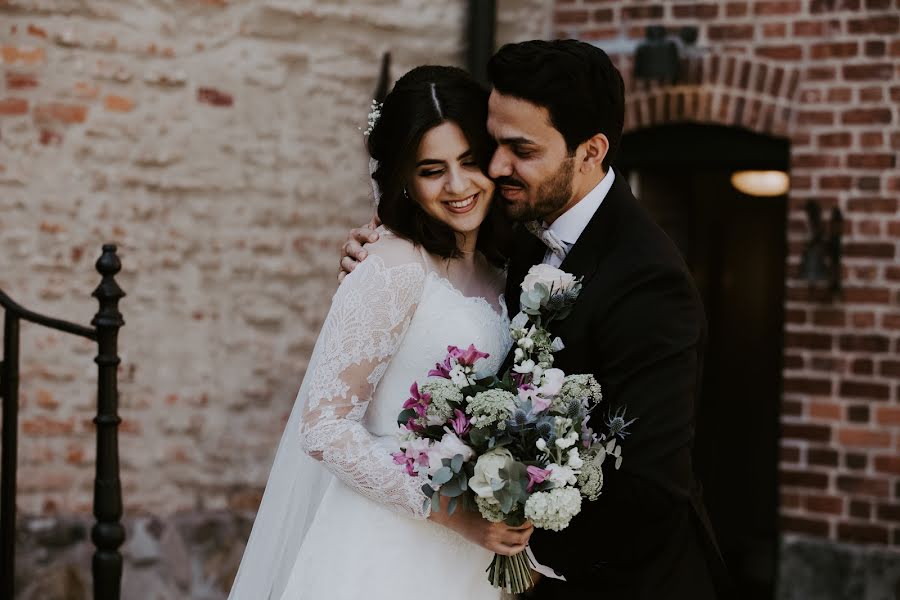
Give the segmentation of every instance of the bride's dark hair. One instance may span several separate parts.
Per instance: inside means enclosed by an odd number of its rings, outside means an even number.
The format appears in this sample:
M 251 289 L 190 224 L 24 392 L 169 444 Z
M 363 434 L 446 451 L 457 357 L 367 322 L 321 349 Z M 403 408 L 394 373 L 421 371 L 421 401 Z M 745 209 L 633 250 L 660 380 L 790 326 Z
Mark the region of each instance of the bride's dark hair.
M 369 155 L 379 163 L 372 176 L 378 185 L 381 196 L 377 211 L 381 222 L 399 236 L 421 246 L 430 253 L 446 258 L 459 257 L 455 233 L 448 225 L 430 216 L 405 191 L 414 170 L 415 159 L 421 139 L 429 130 L 445 122 L 453 122 L 461 129 L 481 170 L 486 173 L 495 145 L 486 128 L 488 91 L 464 70 L 446 66 L 421 66 L 413 69 L 399 79 L 384 100 L 380 117 L 368 137 Z M 476 246 L 493 264 L 501 265 L 505 260 L 510 227 L 498 202 L 494 201 L 481 227 Z

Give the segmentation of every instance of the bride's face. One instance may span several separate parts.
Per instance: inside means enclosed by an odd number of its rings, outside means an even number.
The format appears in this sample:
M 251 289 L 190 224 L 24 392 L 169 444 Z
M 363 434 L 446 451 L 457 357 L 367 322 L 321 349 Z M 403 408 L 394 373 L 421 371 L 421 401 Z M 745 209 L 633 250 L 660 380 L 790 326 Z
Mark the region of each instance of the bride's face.
M 409 191 L 413 199 L 431 216 L 445 223 L 457 233 L 466 234 L 477 230 L 487 215 L 494 192 L 494 184 L 481 170 L 472 154 L 470 146 L 462 130 L 454 122 L 444 122 L 424 134 L 419 145 Z

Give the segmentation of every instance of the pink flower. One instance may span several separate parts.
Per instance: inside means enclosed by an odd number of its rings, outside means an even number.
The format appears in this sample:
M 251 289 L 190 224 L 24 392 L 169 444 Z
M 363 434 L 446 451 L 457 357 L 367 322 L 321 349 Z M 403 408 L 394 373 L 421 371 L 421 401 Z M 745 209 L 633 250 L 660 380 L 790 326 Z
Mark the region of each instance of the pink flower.
M 459 436 L 461 436 L 468 432 L 470 428 L 470 422 L 466 415 L 459 409 L 454 409 L 455 417 L 450 421 L 455 432 Z
M 411 397 L 404 402 L 403 407 L 405 409 L 413 408 L 420 417 L 424 417 L 426 413 L 427 408 L 430 403 L 431 397 L 429 393 L 420 393 L 416 382 L 414 382 L 410 388 Z
M 532 492 L 534 486 L 543 482 L 548 478 L 552 471 L 533 466 L 529 466 L 526 468 L 529 478 L 529 482 L 527 486 L 527 492 Z
M 450 363 L 450 358 L 449 356 L 441 363 L 436 363 L 434 368 L 428 372 L 428 376 L 432 376 L 439 377 L 446 379 L 450 379 L 450 371 L 452 370 L 452 366 Z
M 474 344 L 471 344 L 466 350 L 462 350 L 454 346 L 448 346 L 448 352 L 450 357 L 456 360 L 458 364 L 466 366 L 473 366 L 478 359 L 490 357 L 490 354 L 479 351 L 475 348 Z
M 532 413 L 539 413 L 544 411 L 552 404 L 552 400 L 539 395 L 534 395 L 532 402 Z
M 392 454 L 394 462 L 399 465 L 405 465 L 407 473 L 411 476 L 415 476 L 418 474 L 415 468 L 415 463 L 414 459 L 406 456 L 406 453 L 401 451 Z

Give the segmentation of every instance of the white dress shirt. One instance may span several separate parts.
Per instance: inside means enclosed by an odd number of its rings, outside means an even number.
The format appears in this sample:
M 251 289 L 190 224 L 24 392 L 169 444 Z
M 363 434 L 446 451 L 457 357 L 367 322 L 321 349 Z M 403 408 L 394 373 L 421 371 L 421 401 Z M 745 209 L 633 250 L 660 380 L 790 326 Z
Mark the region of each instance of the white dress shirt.
M 602 180 L 583 198 L 559 217 L 548 227 L 570 251 L 578 240 L 591 219 L 607 195 L 612 186 L 615 177 L 613 169 L 610 168 Z M 530 546 L 526 546 L 526 551 L 533 564 L 534 570 L 547 577 L 565 581 L 565 577 L 558 574 L 552 569 L 540 564 L 536 559 Z M 542 263 L 558 268 L 564 260 L 548 248 Z
M 615 176 L 611 167 L 602 180 L 583 198 L 555 220 L 548 228 L 552 232 L 566 245 L 568 250 L 575 244 L 593 216 L 607 195 L 613 184 Z M 562 262 L 562 258 L 548 250 L 544 256 L 543 263 L 558 268 Z

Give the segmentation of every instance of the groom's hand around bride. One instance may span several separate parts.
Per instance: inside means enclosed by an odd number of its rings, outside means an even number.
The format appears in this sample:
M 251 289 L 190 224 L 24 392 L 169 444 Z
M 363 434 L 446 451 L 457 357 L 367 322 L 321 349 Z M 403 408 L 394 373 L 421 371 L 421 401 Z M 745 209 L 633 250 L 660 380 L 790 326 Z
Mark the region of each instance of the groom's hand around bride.
M 479 545 L 497 554 L 510 556 L 523 552 L 534 529 L 533 524 L 528 520 L 522 526 L 513 527 L 501 522 L 493 523 L 483 518 L 480 513 L 459 508 L 451 515 L 447 515 L 447 506 L 448 498 L 442 496 L 440 510 L 431 512 L 429 519 L 455 531 L 470 541 Z
M 339 282 L 356 267 L 358 263 L 365 259 L 367 253 L 363 247 L 364 243 L 373 243 L 379 239 L 378 233 L 374 231 L 381 223 L 376 214 L 369 223 L 359 228 L 352 229 L 341 249 L 340 269 L 338 275 Z

